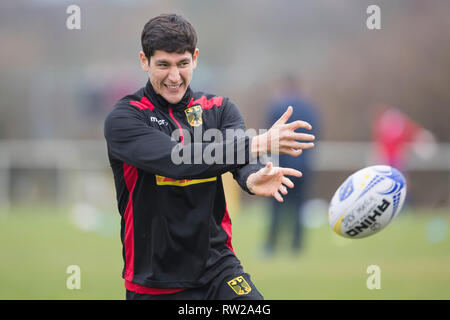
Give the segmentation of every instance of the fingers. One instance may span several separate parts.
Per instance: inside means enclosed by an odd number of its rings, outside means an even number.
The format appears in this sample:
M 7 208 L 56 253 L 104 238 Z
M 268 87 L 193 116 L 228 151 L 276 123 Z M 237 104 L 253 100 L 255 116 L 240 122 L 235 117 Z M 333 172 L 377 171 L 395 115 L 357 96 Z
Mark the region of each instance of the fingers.
M 279 188 L 279 191 L 284 195 L 286 195 L 288 192 L 285 186 L 281 184 Z
M 295 169 L 289 168 L 279 168 L 284 176 L 287 175 L 291 176 L 300 177 L 302 176 L 302 173 L 299 171 Z
M 280 202 L 284 202 L 284 200 L 280 194 L 281 191 L 281 194 L 286 195 L 288 194 L 288 191 L 286 187 L 287 185 L 289 188 L 293 188 L 294 186 L 293 182 L 288 178 L 287 177 L 283 177 L 282 179 L 282 183 L 277 191 L 274 192 L 273 196 L 276 200 Z
M 280 150 L 284 148 L 297 149 L 310 149 L 314 147 L 315 146 L 313 142 L 306 142 L 308 143 L 293 141 L 288 141 L 283 144 L 283 146 L 280 146 Z
M 293 110 L 292 106 L 288 106 L 287 110 L 286 111 L 274 124 L 274 125 L 285 124 L 292 114 Z
M 283 202 L 283 198 L 282 197 L 279 193 L 278 191 L 275 191 L 273 195 L 273 196 L 277 201 L 282 202 Z
M 302 143 L 294 141 L 289 141 L 291 142 L 287 142 L 281 147 L 279 147 L 278 154 L 286 154 L 295 157 L 299 156 L 303 151 L 301 150 L 306 149 L 310 149 L 312 148 L 316 145 L 312 142 L 308 143 Z
M 291 139 L 295 140 L 304 141 L 313 141 L 315 140 L 315 136 L 311 134 L 302 133 L 292 132 L 291 137 Z
M 296 157 L 302 153 L 301 149 L 312 149 L 315 145 L 314 143 L 308 141 L 314 141 L 315 137 L 314 135 L 301 132 L 295 132 L 294 129 L 302 128 L 311 129 L 311 125 L 309 123 L 299 120 L 288 124 L 284 124 L 268 131 L 273 133 L 271 134 L 272 140 L 270 143 L 270 152 L 277 154 L 287 154 Z
M 300 120 L 296 120 L 298 121 L 294 121 L 288 124 L 287 123 L 287 127 L 291 130 L 295 130 L 301 128 L 308 130 L 311 130 L 312 128 L 312 127 L 308 122 Z
M 294 187 L 294 183 L 288 178 L 284 176 L 283 176 L 282 180 L 282 184 L 286 185 L 287 187 L 292 188 Z
M 316 145 L 312 142 L 300 142 L 296 140 L 311 141 L 315 140 L 314 135 L 299 133 L 294 133 L 287 137 L 282 141 L 280 141 L 279 150 L 279 154 L 288 154 L 292 156 L 299 156 L 302 152 L 298 150 L 306 149 L 311 149 Z
M 265 169 L 270 169 L 274 174 L 275 170 L 279 175 L 281 172 L 281 182 L 278 188 L 272 195 L 278 202 L 284 202 L 282 195 L 287 195 L 288 191 L 286 187 L 293 188 L 294 184 L 290 179 L 286 177 L 286 175 L 298 177 L 299 177 L 303 176 L 301 172 L 295 169 L 289 168 L 273 167 L 273 166 L 272 162 L 270 162 L 266 165 Z
M 279 154 L 285 154 L 289 155 L 293 157 L 296 157 L 303 153 L 302 149 L 297 149 L 291 148 L 285 149 L 279 150 Z

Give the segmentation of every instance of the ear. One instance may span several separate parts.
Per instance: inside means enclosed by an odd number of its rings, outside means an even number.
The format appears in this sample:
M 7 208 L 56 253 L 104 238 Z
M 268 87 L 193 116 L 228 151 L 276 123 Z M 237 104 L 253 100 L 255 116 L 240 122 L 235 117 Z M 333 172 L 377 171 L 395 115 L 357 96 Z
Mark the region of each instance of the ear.
M 196 48 L 194 53 L 193 56 L 193 69 L 195 69 L 197 65 L 197 60 L 199 52 L 199 50 L 200 49 Z
M 150 71 L 149 70 L 149 61 L 146 56 L 144 52 L 142 51 L 140 51 L 139 54 L 139 56 L 141 64 L 141 68 L 146 72 Z

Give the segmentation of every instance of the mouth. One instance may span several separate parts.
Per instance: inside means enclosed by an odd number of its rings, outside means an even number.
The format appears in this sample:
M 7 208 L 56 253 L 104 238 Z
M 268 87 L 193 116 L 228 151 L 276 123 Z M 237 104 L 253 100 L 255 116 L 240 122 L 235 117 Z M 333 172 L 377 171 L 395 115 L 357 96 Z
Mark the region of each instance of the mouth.
M 182 85 L 182 83 L 179 84 L 175 85 L 173 85 L 163 84 L 166 89 L 171 93 L 177 93 L 181 87 Z

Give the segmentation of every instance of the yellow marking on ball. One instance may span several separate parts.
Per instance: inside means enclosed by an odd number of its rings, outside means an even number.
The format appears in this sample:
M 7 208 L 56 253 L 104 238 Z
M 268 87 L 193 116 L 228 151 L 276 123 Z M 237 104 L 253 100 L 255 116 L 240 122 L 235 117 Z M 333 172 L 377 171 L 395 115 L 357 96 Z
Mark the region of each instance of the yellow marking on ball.
M 339 218 L 333 228 L 335 232 L 336 232 L 340 234 L 341 234 L 341 226 L 342 220 L 344 216 L 346 213 L 345 211 Z

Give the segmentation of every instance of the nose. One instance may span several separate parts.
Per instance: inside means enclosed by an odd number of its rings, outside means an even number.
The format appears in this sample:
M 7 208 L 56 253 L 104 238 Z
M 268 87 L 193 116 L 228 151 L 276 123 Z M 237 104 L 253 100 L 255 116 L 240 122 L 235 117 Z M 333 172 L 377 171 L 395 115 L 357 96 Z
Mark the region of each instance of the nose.
M 178 69 L 178 67 L 174 66 L 176 67 L 172 67 L 169 72 L 168 79 L 171 82 L 175 84 L 175 83 L 179 83 L 180 77 L 181 79 L 180 73 Z

